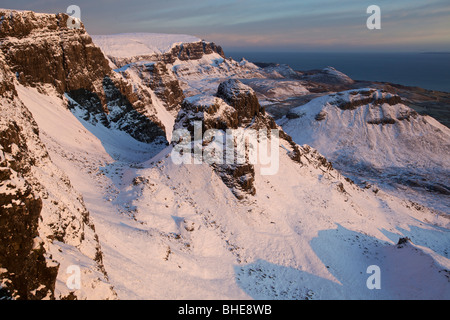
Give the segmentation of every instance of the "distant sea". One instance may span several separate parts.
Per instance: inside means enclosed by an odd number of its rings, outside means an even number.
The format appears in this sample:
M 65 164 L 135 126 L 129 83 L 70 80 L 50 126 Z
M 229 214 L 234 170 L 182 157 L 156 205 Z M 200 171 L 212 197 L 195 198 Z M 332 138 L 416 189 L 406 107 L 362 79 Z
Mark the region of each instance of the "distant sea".
M 344 73 L 355 80 L 363 80 L 389 82 L 409 86 L 415 86 L 431 90 L 450 92 L 450 52 L 440 53 L 325 53 L 261 52 L 226 52 L 227 56 L 231 56 L 235 60 L 239 61 L 243 57 L 247 60 L 253 62 L 258 62 L 287 64 L 295 70 L 305 71 L 315 69 L 320 69 L 331 66 Z

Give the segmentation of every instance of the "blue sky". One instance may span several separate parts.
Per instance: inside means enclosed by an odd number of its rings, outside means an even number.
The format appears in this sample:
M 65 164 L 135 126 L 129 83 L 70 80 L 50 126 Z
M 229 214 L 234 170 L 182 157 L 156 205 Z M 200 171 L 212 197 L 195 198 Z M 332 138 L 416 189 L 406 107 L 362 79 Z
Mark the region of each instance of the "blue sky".
M 107 34 L 131 32 L 147 32 L 191 34 L 223 46 L 225 50 L 256 51 L 450 51 L 450 0 L 397 0 L 393 1 L 381 0 L 284 0 L 280 1 L 256 0 L 130 0 L 126 2 L 117 0 L 65 1 L 49 0 L 43 1 L 2 0 L 1 7 L 54 13 L 65 12 L 68 5 L 75 4 L 81 8 L 81 17 L 89 33 L 94 34 Z M 367 30 L 366 21 L 369 16 L 366 12 L 367 7 L 374 4 L 381 8 L 381 30 Z

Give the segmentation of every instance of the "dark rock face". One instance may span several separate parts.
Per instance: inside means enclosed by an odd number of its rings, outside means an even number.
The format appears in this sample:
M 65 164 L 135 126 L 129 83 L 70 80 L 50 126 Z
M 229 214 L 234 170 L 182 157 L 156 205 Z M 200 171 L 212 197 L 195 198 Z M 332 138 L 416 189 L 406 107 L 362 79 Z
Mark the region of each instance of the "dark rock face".
M 94 83 L 96 79 L 101 79 L 110 72 L 109 64 L 99 48 L 93 45 L 92 40 L 83 27 L 79 29 L 67 29 L 67 22 L 68 17 L 66 14 L 44 15 L 31 12 L 0 11 L 0 15 L 4 18 L 0 27 L 0 36 L 2 43 L 1 49 L 5 56 L 7 62 L 22 84 L 34 86 L 38 83 L 45 83 L 52 84 L 61 93 L 82 88 L 94 91 Z
M 55 285 L 59 264 L 48 252 L 54 240 L 76 247 L 89 241 L 95 247 L 88 247 L 96 253 L 95 261 L 99 270 L 103 270 L 102 255 L 98 241 L 95 237 L 95 230 L 81 197 L 73 189 L 68 178 L 53 164 L 45 147 L 39 137 L 39 129 L 31 113 L 19 98 L 13 82 L 14 74 L 7 63 L 2 50 L 0 50 L 0 127 L 0 298 L 27 299 L 55 299 Z
M 1 169 L 3 173 L 8 173 L 8 177 L 4 175 L 0 180 L 0 184 L 6 184 L 10 190 L 16 192 L 12 194 L 0 194 L 0 267 L 5 269 L 7 272 L 0 272 L 0 277 L 4 282 L 7 278 L 6 287 L 12 296 L 17 299 L 34 299 L 53 298 L 56 278 L 58 271 L 58 267 L 48 267 L 46 261 L 45 250 L 40 242 L 38 242 L 38 224 L 42 207 L 42 200 L 35 195 L 26 181 L 24 181 L 24 189 L 19 189 L 7 179 L 13 175 L 18 174 L 10 169 L 2 167 Z
M 0 299 L 4 296 L 17 299 L 32 299 L 53 298 L 56 278 L 58 270 L 57 264 L 51 268 L 47 266 L 47 257 L 38 233 L 38 225 L 42 208 L 42 201 L 25 177 L 30 171 L 31 167 L 34 163 L 34 158 L 30 157 L 26 139 L 20 127 L 16 122 L 8 120 L 7 116 L 2 113 L 2 118 L 0 122 L 0 185 L 1 189 L 0 194 L 0 283 L 3 288 L 0 294 Z M 0 99 L 12 102 L 16 97 L 16 93 L 8 67 L 4 63 L 3 57 L 0 56 L 0 87 L 2 91 Z M 22 114 L 29 120 L 32 126 L 31 114 Z M 33 133 L 38 133 L 36 126 Z
M 191 43 L 187 43 L 175 46 L 172 50 L 170 54 L 172 58 L 176 57 L 182 61 L 191 60 L 197 60 L 202 58 L 206 54 L 219 53 L 217 54 L 221 55 L 224 59 L 225 57 L 224 53 L 221 47 L 213 43 L 209 42 L 201 41 L 202 42 Z M 173 59 L 172 63 L 176 60 Z
M 218 130 L 234 129 L 238 127 L 238 114 L 236 110 L 227 104 L 220 98 L 211 98 L 214 99 L 207 104 L 204 104 L 200 101 L 194 101 L 184 100 L 182 104 L 181 111 L 178 113 L 176 121 L 176 128 L 186 128 L 192 135 L 194 132 L 194 122 L 198 121 L 202 122 L 202 131 L 204 132 L 209 129 L 220 129 Z
M 263 108 L 261 108 L 253 90 L 236 80 L 228 80 L 219 85 L 217 97 L 193 97 L 185 99 L 175 123 L 175 129 L 185 128 L 194 136 L 194 122 L 198 121 L 202 123 L 202 133 L 211 128 L 225 131 L 229 129 L 260 130 L 264 130 L 268 133 L 273 129 L 277 129 L 281 140 L 288 144 L 288 156 L 300 165 L 311 164 L 325 172 L 333 169 L 332 164 L 328 161 L 314 149 L 307 146 L 298 146 L 275 122 L 272 117 L 265 113 Z M 225 144 L 223 162 L 210 164 L 216 173 L 224 183 L 239 200 L 243 200 L 249 196 L 256 194 L 255 179 L 255 166 L 248 161 L 247 149 L 243 163 L 227 163 L 225 157 L 227 147 Z M 201 146 L 203 148 L 207 147 L 211 141 L 205 138 Z M 236 155 L 237 140 L 235 140 L 233 149 Z
M 206 53 L 205 51 L 206 43 L 202 42 L 203 43 L 187 43 L 176 46 L 172 51 L 172 53 L 174 53 L 178 52 L 177 57 L 181 60 L 197 60 L 201 58 Z M 210 47 L 208 47 L 209 54 L 213 52 L 212 51 Z
M 230 189 L 237 199 L 241 200 L 245 199 L 246 195 L 256 195 L 256 189 L 254 185 L 255 173 L 254 165 L 250 164 L 232 165 L 225 164 L 220 165 L 214 164 L 213 167 L 215 171 L 221 178 L 225 185 Z
M 202 44 L 204 53 L 207 54 L 217 53 L 224 58 L 225 58 L 225 54 L 221 46 L 219 46 L 212 42 L 204 42 L 203 40 Z
M 171 113 L 175 115 L 181 109 L 181 105 L 185 97 L 178 78 L 167 68 L 166 64 L 172 64 L 178 59 L 184 61 L 201 59 L 204 55 L 216 53 L 225 58 L 222 48 L 213 43 L 202 41 L 191 43 L 186 43 L 174 46 L 169 52 L 161 54 L 156 54 L 138 56 L 130 58 L 120 58 L 109 56 L 109 59 L 118 67 L 117 71 L 121 73 L 124 77 L 128 76 L 126 70 L 121 70 L 125 65 L 127 69 L 131 69 L 137 72 L 143 84 L 153 90 L 158 97 L 164 104 L 165 108 Z M 149 63 L 139 63 L 143 61 L 153 61 Z
M 229 80 L 220 84 L 217 93 L 217 97 L 208 96 L 197 99 L 187 99 L 183 102 L 181 111 L 180 111 L 176 120 L 175 128 L 186 128 L 193 136 L 194 132 L 194 122 L 199 121 L 202 123 L 202 133 L 209 129 L 215 129 L 225 131 L 228 129 L 236 129 L 252 122 L 252 130 L 262 126 L 267 117 L 263 113 L 255 94 L 251 88 L 244 85 L 239 80 Z M 238 164 L 232 163 L 227 163 L 224 158 L 222 163 L 213 163 L 211 166 L 225 184 L 240 201 L 248 195 L 256 195 L 256 190 L 254 183 L 255 172 L 253 164 L 247 162 Z M 207 147 L 211 141 L 203 141 L 202 147 Z M 275 125 L 274 121 L 271 125 Z
M 365 98 L 355 99 L 351 101 L 344 101 L 344 100 L 336 102 L 336 106 L 342 110 L 353 110 L 359 107 L 364 105 L 371 104 L 377 106 L 384 104 L 394 105 L 402 103 L 401 97 L 394 95 L 385 96 L 379 97 L 376 95 L 377 91 L 375 90 L 368 91 L 355 91 L 354 94 L 360 94 L 366 97 Z
M 367 121 L 368 124 L 372 124 L 376 125 L 380 124 L 382 125 L 391 124 L 395 124 L 397 121 L 394 119 L 386 117 L 387 118 L 384 118 L 372 120 Z
M 280 129 L 276 124 L 272 117 L 266 114 L 261 107 L 253 90 L 239 81 L 233 79 L 221 83 L 218 88 L 216 96 L 198 96 L 185 99 L 182 106 L 175 123 L 175 129 L 187 129 L 193 137 L 194 135 L 194 122 L 202 122 L 202 133 L 210 129 L 216 129 L 224 132 L 228 129 L 237 129 L 254 130 L 257 132 L 262 129 L 269 133 L 271 129 Z M 245 152 L 245 160 L 235 163 L 227 163 L 225 153 L 226 155 L 227 146 L 225 142 L 224 147 L 223 160 L 221 163 L 212 163 L 211 166 L 224 183 L 239 200 L 243 200 L 249 195 L 256 195 L 256 189 L 254 185 L 255 177 L 255 167 L 248 159 L 248 148 Z M 233 149 L 235 160 L 237 157 L 237 145 L 240 138 L 235 136 Z M 202 148 L 208 147 L 212 140 L 205 139 L 202 142 Z M 292 144 L 296 146 L 291 140 Z M 287 136 L 283 131 L 282 133 Z
M 402 112 L 397 116 L 397 120 L 400 121 L 407 120 L 405 121 L 409 121 L 412 119 L 410 118 L 416 119 L 419 115 L 416 111 L 412 110 L 409 110 Z
M 178 80 L 173 74 L 171 74 L 164 63 L 159 62 L 132 66 L 139 74 L 144 83 L 155 92 L 155 94 L 166 104 L 165 108 L 169 111 L 178 112 L 185 97 Z
M 221 98 L 234 108 L 235 108 L 238 114 L 238 121 L 239 125 L 248 123 L 259 113 L 263 111 L 260 105 L 256 95 L 254 91 L 249 87 L 245 85 L 237 79 L 230 79 L 220 84 L 217 91 L 217 97 Z
M 411 243 L 411 239 L 408 237 L 401 237 L 403 238 L 399 238 L 397 245 L 400 249 L 401 248 L 405 245 L 409 243 Z
M 0 279 L 6 289 L 3 293 L 17 299 L 34 299 L 53 298 L 56 278 L 58 270 L 58 265 L 47 267 L 47 256 L 38 232 L 38 225 L 42 208 L 42 200 L 25 178 L 33 164 L 32 157 L 28 156 L 29 151 L 25 139 L 18 125 L 13 121 L 6 125 L 2 125 L 0 129 L 0 184 L 2 188 L 0 194 Z
M 316 115 L 315 118 L 316 121 L 321 121 L 325 119 L 327 115 L 328 114 L 324 111 L 322 111 Z
M 193 127 L 192 123 L 195 121 L 202 121 L 203 125 L 203 131 L 210 129 L 217 129 L 221 130 L 232 129 L 249 126 L 247 128 L 256 130 L 264 128 L 268 130 L 278 128 L 272 117 L 268 116 L 260 105 L 255 93 L 251 88 L 243 84 L 239 80 L 231 79 L 220 84 L 217 91 L 216 97 L 205 96 L 207 99 L 200 99 L 190 98 L 183 101 L 182 108 L 176 119 L 177 127 L 182 127 L 186 128 L 193 133 Z
M 96 93 L 83 89 L 68 92 L 67 94 L 75 103 L 69 101 L 69 108 L 79 107 L 85 111 L 83 119 L 94 124 L 99 123 L 108 128 L 115 128 L 127 132 L 134 138 L 139 141 L 149 143 L 156 142 L 162 144 L 166 143 L 165 134 L 158 121 L 153 122 L 150 116 L 145 116 L 145 110 L 139 111 L 122 92 L 109 77 L 105 77 L 102 82 L 104 95 L 103 100 L 107 104 L 103 106 L 102 99 Z M 135 98 L 135 106 L 142 102 Z M 127 96 L 133 96 L 132 92 Z
M 0 76 L 1 74 L 2 78 L 0 81 L 0 97 L 12 99 L 13 97 L 17 96 L 17 93 L 14 84 L 12 75 L 4 60 L 4 56 L 0 52 Z
M 297 114 L 293 112 L 289 112 L 286 114 L 286 118 L 291 120 L 294 119 L 300 118 L 300 115 Z

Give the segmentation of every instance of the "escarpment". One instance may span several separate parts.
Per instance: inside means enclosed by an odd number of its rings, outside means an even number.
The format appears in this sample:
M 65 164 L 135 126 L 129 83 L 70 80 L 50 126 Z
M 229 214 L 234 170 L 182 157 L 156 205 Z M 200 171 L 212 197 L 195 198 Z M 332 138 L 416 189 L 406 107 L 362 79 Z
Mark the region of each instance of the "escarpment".
M 102 253 L 92 220 L 80 194 L 75 190 L 66 174 L 54 164 L 40 135 L 40 130 L 31 112 L 19 93 L 24 90 L 35 90 L 23 86 L 35 86 L 44 91 L 49 83 L 41 82 L 47 76 L 37 79 L 38 71 L 27 71 L 27 60 L 13 60 L 24 53 L 12 45 L 5 50 L 4 42 L 29 41 L 36 27 L 52 30 L 58 20 L 51 15 L 41 15 L 28 12 L 2 12 L 2 44 L 0 52 L 0 227 L 0 298 L 23 299 L 63 299 L 69 296 L 76 298 L 86 298 L 86 291 L 82 290 L 73 291 L 61 284 L 65 275 L 69 256 L 75 257 L 91 264 L 91 269 L 81 267 L 81 272 L 88 290 L 103 290 L 103 298 L 114 298 L 114 292 L 108 283 L 107 276 L 102 260 Z M 18 75 L 19 70 L 23 70 L 22 75 L 27 72 L 28 77 Z M 35 58 L 28 52 L 30 61 Z M 52 52 L 51 46 L 45 48 Z
M 83 88 L 91 91 L 95 91 L 98 80 L 109 74 L 111 70 L 100 49 L 93 44 L 92 40 L 85 30 L 83 25 L 78 29 L 68 29 L 67 24 L 68 16 L 64 14 L 37 14 L 33 12 L 0 11 L 0 15 L 4 18 L 0 27 L 1 49 L 5 56 L 6 61 L 21 84 L 33 86 L 40 84 L 52 84 L 58 92 L 62 93 Z
M 25 177 L 30 173 L 30 167 L 33 162 L 29 160 L 29 151 L 25 142 L 25 138 L 18 125 L 14 121 L 7 124 L 2 121 L 0 132 L 0 237 L 0 277 L 2 286 L 5 287 L 3 295 L 18 299 L 33 299 L 54 298 L 55 283 L 59 265 L 47 253 L 39 236 L 38 226 L 43 206 L 42 199 Z
M 133 56 L 119 56 L 107 53 L 108 57 L 116 66 L 120 67 L 140 61 L 162 62 L 165 64 L 173 64 L 177 59 L 182 61 L 195 60 L 199 60 L 205 55 L 215 53 L 219 54 L 222 58 L 226 58 L 223 49 L 219 46 L 212 42 L 208 42 L 201 40 L 199 41 L 175 44 L 168 50 L 163 52 L 150 52 Z
M 53 87 L 61 96 L 65 94 L 72 100 L 80 105 L 89 100 L 96 112 L 91 118 L 98 118 L 99 113 L 106 126 L 114 126 L 128 133 L 139 141 L 148 142 L 165 140 L 164 126 L 155 115 L 155 111 L 150 94 L 137 85 L 128 82 L 111 69 L 109 61 L 104 55 L 100 48 L 95 45 L 80 21 L 80 28 L 68 28 L 67 23 L 69 16 L 65 14 L 39 14 L 28 11 L 22 12 L 11 10 L 0 10 L 1 21 L 0 32 L 1 49 L 9 66 L 21 85 L 37 87 L 42 91 L 47 90 L 48 86 Z M 129 120 L 129 113 L 133 114 L 132 119 L 139 120 L 141 128 L 133 130 L 133 123 L 120 124 Z M 114 117 L 109 116 L 114 113 Z
M 51 266 L 47 265 L 48 256 L 39 237 L 38 226 L 43 204 L 39 195 L 25 177 L 29 174 L 34 163 L 33 157 L 30 157 L 26 139 L 21 129 L 15 120 L 9 118 L 6 109 L 17 97 L 12 74 L 6 64 L 2 54 L 0 54 L 0 108 L 2 116 L 0 120 L 0 289 L 0 299 L 5 298 L 37 299 L 54 298 L 55 281 L 58 270 L 58 263 Z M 37 128 L 33 127 L 33 131 L 37 132 Z

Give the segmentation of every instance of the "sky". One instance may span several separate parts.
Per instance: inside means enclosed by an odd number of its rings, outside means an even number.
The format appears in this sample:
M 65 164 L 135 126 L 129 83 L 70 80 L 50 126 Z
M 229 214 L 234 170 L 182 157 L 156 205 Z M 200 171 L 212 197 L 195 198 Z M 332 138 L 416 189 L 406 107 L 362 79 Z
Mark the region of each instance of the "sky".
M 332 52 L 396 52 L 450 51 L 450 0 L 277 0 L 130 0 L 126 1 L 112 0 L 74 0 L 70 1 L 50 0 L 2 0 L 0 7 L 11 9 L 29 10 L 52 13 L 65 12 L 69 5 L 76 5 L 80 7 L 82 20 L 89 34 L 107 34 L 140 32 L 189 34 L 221 45 L 225 51 Z M 366 25 L 366 20 L 372 15 L 366 11 L 370 5 L 378 5 L 381 10 L 381 29 L 369 30 Z

